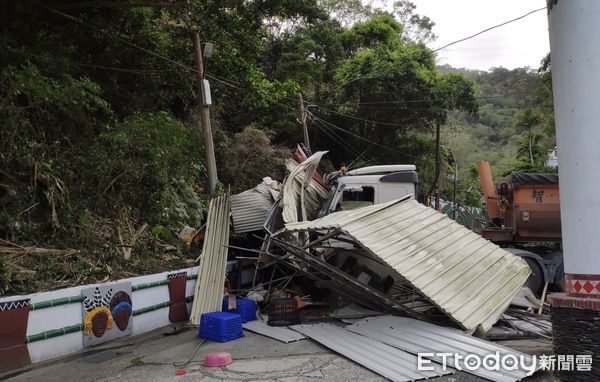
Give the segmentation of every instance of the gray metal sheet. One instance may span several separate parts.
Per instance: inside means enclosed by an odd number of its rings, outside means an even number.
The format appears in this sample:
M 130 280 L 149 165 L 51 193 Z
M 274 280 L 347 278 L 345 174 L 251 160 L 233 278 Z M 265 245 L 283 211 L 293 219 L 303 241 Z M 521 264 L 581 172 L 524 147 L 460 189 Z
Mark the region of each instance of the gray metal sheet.
M 290 329 L 286 327 L 279 327 L 271 326 L 267 325 L 268 316 L 263 316 L 263 318 L 258 320 L 243 323 L 243 328 L 250 331 L 275 339 L 282 342 L 288 343 L 306 339 L 304 335 L 296 331 Z
M 328 348 L 393 381 L 410 381 L 429 378 L 453 373 L 455 370 L 448 369 L 443 372 L 439 366 L 433 371 L 417 371 L 417 357 L 404 351 L 349 331 L 331 324 L 317 324 L 315 325 L 296 325 L 291 328 L 320 343 Z
M 336 212 L 314 221 L 286 224 L 286 228 L 292 232 L 312 230 L 338 229 L 392 268 L 417 290 L 457 323 L 466 329 L 475 329 L 479 324 L 487 331 L 500 317 L 529 276 L 530 270 L 524 260 L 503 249 L 462 226 L 443 214 L 412 199 L 402 200 L 346 211 Z
M 254 188 L 232 196 L 231 199 L 231 208 L 234 231 L 239 234 L 258 230 L 262 230 L 266 217 L 275 200 L 274 200 L 269 187 L 263 183 Z
M 527 365 L 531 365 L 534 360 L 531 356 L 503 346 L 468 335 L 456 329 L 442 327 L 409 318 L 392 316 L 380 316 L 360 320 L 351 325 L 346 327 L 346 330 L 368 337 L 413 354 L 424 353 L 440 353 L 444 352 L 462 354 L 460 355 L 476 354 L 482 357 L 499 352 L 500 356 L 508 354 L 513 354 L 518 357 L 525 357 Z M 502 382 L 517 381 L 527 376 L 527 370 L 501 370 L 495 371 L 482 368 L 472 371 L 464 370 L 472 374 L 495 381 Z M 455 359 L 448 357 L 449 366 L 455 366 Z M 434 361 L 440 362 L 440 357 L 426 357 Z
M 200 259 L 198 278 L 195 287 L 195 296 L 193 302 L 190 320 L 192 324 L 198 325 L 201 313 L 220 311 L 222 307 L 223 289 L 225 278 L 227 255 L 228 251 L 226 246 L 229 239 L 229 216 L 230 212 L 229 193 L 211 200 L 209 208 L 203 245 L 202 252 Z
M 361 307 L 355 304 L 351 304 L 337 309 L 330 314 L 330 316 L 341 319 L 349 319 L 362 318 L 372 316 L 377 316 L 383 314 L 380 312 Z

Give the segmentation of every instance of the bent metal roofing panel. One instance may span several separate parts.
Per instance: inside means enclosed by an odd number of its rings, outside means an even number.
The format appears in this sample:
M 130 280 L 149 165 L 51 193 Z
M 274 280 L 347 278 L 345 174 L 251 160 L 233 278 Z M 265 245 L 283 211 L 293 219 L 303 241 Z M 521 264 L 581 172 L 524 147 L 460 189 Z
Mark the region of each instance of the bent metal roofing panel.
M 372 254 L 385 262 L 460 326 L 466 329 L 475 329 L 479 324 L 487 331 L 500 317 L 529 276 L 530 270 L 525 261 L 485 239 L 452 220 L 447 216 L 412 199 L 398 200 L 348 211 L 337 212 L 313 221 L 287 224 L 286 228 L 290 231 L 337 229 L 350 237 Z

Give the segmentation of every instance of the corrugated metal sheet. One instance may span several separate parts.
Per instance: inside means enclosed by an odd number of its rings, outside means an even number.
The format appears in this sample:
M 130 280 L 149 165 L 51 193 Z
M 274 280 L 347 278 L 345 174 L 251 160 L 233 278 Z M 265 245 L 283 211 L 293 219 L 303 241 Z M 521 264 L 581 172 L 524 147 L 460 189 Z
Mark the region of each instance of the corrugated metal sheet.
M 349 331 L 331 324 L 317 324 L 315 325 L 297 325 L 292 328 L 332 350 L 393 381 L 411 381 L 439 376 L 454 373 L 450 368 L 443 372 L 438 365 L 434 371 L 417 371 L 417 357 L 404 351 Z
M 211 200 L 209 208 L 202 252 L 200 260 L 198 277 L 195 288 L 195 295 L 192 308 L 190 320 L 194 325 L 199 325 L 200 314 L 208 312 L 221 311 L 228 249 L 227 247 L 229 236 L 229 218 L 230 210 L 229 193 Z
M 357 333 L 413 354 L 424 353 L 441 353 L 445 352 L 465 356 L 469 354 L 479 355 L 482 359 L 487 355 L 494 355 L 497 351 L 501 357 L 508 354 L 525 357 L 526 365 L 532 365 L 534 361 L 531 356 L 497 344 L 470 336 L 456 329 L 445 328 L 409 318 L 390 316 L 382 316 L 362 319 L 345 329 Z M 466 370 L 462 361 L 458 364 L 467 372 L 493 381 L 504 382 L 510 382 L 520 380 L 527 376 L 527 370 L 487 370 L 482 367 L 477 370 Z M 455 361 L 454 357 L 448 357 L 448 365 L 455 366 Z M 441 362 L 441 357 L 426 357 L 434 361 Z
M 237 234 L 259 230 L 262 230 L 266 217 L 276 198 L 272 196 L 278 192 L 272 189 L 267 185 L 262 183 L 254 188 L 235 195 L 231 196 L 231 208 L 234 230 Z
M 302 334 L 286 327 L 282 327 L 268 326 L 266 323 L 268 319 L 267 315 L 262 317 L 264 318 L 257 320 L 243 323 L 243 328 L 250 331 L 287 343 L 298 341 L 307 338 Z
M 434 304 L 465 329 L 473 329 L 481 324 L 486 331 L 498 320 L 528 277 L 530 270 L 525 261 L 492 243 L 440 213 L 413 200 L 404 199 L 353 210 L 333 213 L 315 221 L 287 224 L 286 228 L 291 231 L 315 230 L 336 228 L 354 239 L 363 247 L 386 263 L 396 271 Z
M 314 219 L 320 206 L 321 200 L 327 197 L 327 190 L 311 177 L 309 182 L 305 181 L 307 171 L 313 174 L 321 157 L 327 152 L 317 152 L 300 164 L 292 159 L 286 160 L 286 168 L 290 173 L 284 184 L 283 193 L 283 218 L 285 223 L 300 221 L 299 216 L 301 216 L 301 194 L 303 185 L 306 185 L 305 200 L 306 210 L 308 219 Z

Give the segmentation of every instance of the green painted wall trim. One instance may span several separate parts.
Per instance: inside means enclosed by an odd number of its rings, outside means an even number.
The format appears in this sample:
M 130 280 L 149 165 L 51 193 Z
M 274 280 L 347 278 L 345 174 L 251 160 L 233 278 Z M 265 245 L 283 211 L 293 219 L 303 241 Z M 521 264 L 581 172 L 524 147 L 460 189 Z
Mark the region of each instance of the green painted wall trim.
M 172 303 L 171 301 L 168 301 L 154 305 L 134 310 L 132 315 L 135 316 L 151 312 L 157 310 L 165 308 L 170 306 Z
M 139 285 L 132 286 L 132 291 L 136 291 L 160 286 L 168 284 L 170 280 L 166 279 L 165 280 L 161 280 L 149 283 L 137 284 Z
M 54 329 L 35 334 L 26 337 L 26 343 L 30 343 L 43 340 L 68 334 L 78 332 L 83 330 L 83 324 L 77 324 L 75 325 L 68 326 L 58 329 Z
M 29 310 L 34 310 L 52 307 L 62 305 L 81 302 L 85 299 L 85 296 L 81 295 L 77 296 L 72 296 L 66 297 L 34 303 L 29 304 Z

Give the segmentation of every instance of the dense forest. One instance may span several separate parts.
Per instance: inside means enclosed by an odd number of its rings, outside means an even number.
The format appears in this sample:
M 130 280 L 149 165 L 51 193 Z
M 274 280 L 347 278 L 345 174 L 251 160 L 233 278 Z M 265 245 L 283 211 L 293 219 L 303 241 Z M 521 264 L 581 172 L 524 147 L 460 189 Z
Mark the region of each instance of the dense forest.
M 0 2 L 1 37 L 0 72 L 0 211 L 0 295 L 110 279 L 178 267 L 196 257 L 174 236 L 184 226 L 201 227 L 209 198 L 201 130 L 192 34 L 198 31 L 203 41 L 214 43 L 212 57 L 205 61 L 205 78 L 210 81 L 213 104 L 211 111 L 220 193 L 229 187 L 233 193 L 254 187 L 264 175 L 283 180 L 285 160 L 303 136 L 298 114 L 298 94 L 304 98 L 312 150 L 330 150 L 322 171 L 332 170 L 344 163 L 351 167 L 375 164 L 416 163 L 421 179 L 421 200 L 430 197 L 434 177 L 435 125 L 443 126 L 443 183 L 448 194 L 452 166 L 446 161 L 450 152 L 457 159 L 461 201 L 478 204 L 473 166 L 479 160 L 490 160 L 497 176 L 516 168 L 535 170 L 543 168 L 547 150 L 554 146 L 549 57 L 538 70 L 498 68 L 483 72 L 436 66 L 434 53 L 424 44 L 434 39 L 431 19 L 415 13 L 415 5 L 406 0 L 396 1 L 392 10 L 384 11 L 355 0 L 298 0 L 216 1 L 174 0 L 170 2 L 26 0 Z M 123 255 L 126 249 L 134 253 L 130 259 Z

